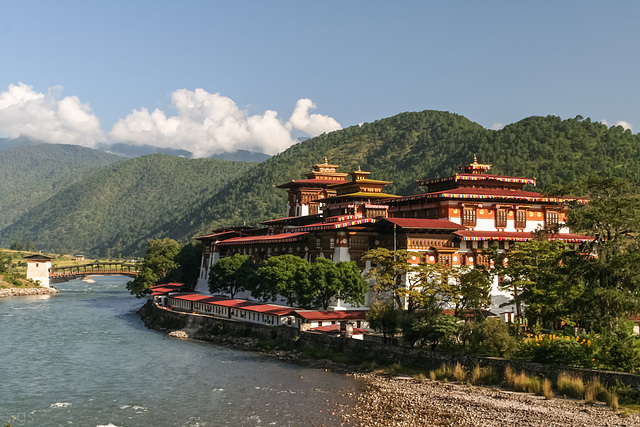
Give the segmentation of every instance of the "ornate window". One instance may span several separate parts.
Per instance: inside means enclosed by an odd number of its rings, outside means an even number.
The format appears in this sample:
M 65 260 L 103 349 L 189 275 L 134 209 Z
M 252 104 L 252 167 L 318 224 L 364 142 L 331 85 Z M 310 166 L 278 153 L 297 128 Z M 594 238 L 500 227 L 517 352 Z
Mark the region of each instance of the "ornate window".
M 518 229 L 525 229 L 526 227 L 526 223 L 527 211 L 525 210 L 518 210 L 516 211 L 515 224 L 515 228 Z
M 507 226 L 507 210 L 505 209 L 496 209 L 495 222 L 496 229 L 497 228 L 506 228 Z
M 549 228 L 556 226 L 558 223 L 558 212 L 552 211 L 546 211 L 545 214 L 545 225 L 548 229 Z
M 469 207 L 464 207 L 463 210 L 462 225 L 465 226 L 476 226 L 477 220 L 476 208 L 475 206 L 471 206 Z

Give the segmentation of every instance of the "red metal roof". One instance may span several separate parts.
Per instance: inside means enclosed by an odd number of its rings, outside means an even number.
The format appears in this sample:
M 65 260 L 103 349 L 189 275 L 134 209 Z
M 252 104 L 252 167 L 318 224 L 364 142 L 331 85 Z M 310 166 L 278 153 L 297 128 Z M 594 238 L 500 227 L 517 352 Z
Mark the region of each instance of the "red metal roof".
M 154 296 L 164 295 L 169 293 L 171 292 L 175 292 L 176 290 L 175 288 L 155 287 L 151 287 L 152 291 L 151 295 Z
M 461 230 L 453 233 L 459 236 L 464 240 L 471 241 L 497 240 L 502 241 L 506 240 L 511 241 L 528 241 L 533 239 L 531 232 L 511 232 L 483 231 Z M 549 235 L 549 240 L 563 240 L 569 242 L 580 242 L 593 241 L 595 237 L 569 233 L 561 233 Z
M 180 294 L 171 296 L 173 298 L 183 300 L 196 302 L 209 303 L 214 302 L 219 300 L 219 298 L 208 295 L 196 294 Z
M 260 243 L 278 243 L 298 240 L 305 235 L 309 233 L 305 232 L 296 232 L 294 233 L 284 233 L 272 235 L 255 236 L 241 237 L 232 238 L 218 243 L 218 245 L 240 245 Z
M 366 317 L 366 310 L 347 310 L 325 311 L 303 310 L 295 310 L 294 314 L 299 316 L 307 320 L 364 320 Z
M 432 219 L 408 218 L 385 218 L 380 221 L 387 221 L 402 228 L 411 228 L 434 229 L 441 229 L 462 230 L 466 227 L 448 220 Z

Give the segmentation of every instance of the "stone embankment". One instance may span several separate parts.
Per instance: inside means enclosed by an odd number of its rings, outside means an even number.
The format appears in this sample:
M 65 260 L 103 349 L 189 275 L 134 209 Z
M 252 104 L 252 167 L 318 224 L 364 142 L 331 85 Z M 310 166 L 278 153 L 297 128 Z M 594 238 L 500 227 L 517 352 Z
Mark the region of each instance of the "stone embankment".
M 640 426 L 640 415 L 622 416 L 602 403 L 588 404 L 558 396 L 551 400 L 530 394 L 512 392 L 504 390 L 430 381 L 418 382 L 409 377 L 405 378 L 389 378 L 383 375 L 368 373 L 355 373 L 353 377 L 365 383 L 364 391 L 356 396 L 357 404 L 353 411 L 345 411 L 346 425 L 369 426 L 448 426 L 453 425 L 457 427 L 476 426 L 615 426 Z
M 59 292 L 56 288 L 36 287 L 30 288 L 0 288 L 0 297 L 22 296 L 39 295 L 48 295 L 55 294 Z

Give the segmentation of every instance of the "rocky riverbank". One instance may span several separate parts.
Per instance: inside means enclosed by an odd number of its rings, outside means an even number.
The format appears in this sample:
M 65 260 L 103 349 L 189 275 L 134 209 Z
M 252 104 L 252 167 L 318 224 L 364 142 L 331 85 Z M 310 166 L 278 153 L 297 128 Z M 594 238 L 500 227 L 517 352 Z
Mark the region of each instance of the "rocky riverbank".
M 530 426 L 640 426 L 640 415 L 636 414 L 625 417 L 601 403 L 589 404 L 559 396 L 551 400 L 545 400 L 544 397 L 492 388 L 476 387 L 453 383 L 442 383 L 428 380 L 418 381 L 410 377 L 400 377 L 390 378 L 382 373 L 363 372 L 356 366 L 348 366 L 325 359 L 309 359 L 295 351 L 272 350 L 268 351 L 260 347 L 260 340 L 256 338 L 224 335 L 201 329 L 182 328 L 178 330 L 161 327 L 150 313 L 142 308 L 139 312 L 146 326 L 178 338 L 191 338 L 210 342 L 240 350 L 259 351 L 268 356 L 287 362 L 351 375 L 362 384 L 362 391 L 355 396 L 357 403 L 354 408 L 343 406 L 339 411 L 344 420 L 343 425 L 364 426 L 445 426 L 454 425 L 458 427 L 473 426 L 502 426 L 507 425 Z
M 0 297 L 22 296 L 37 295 L 48 295 L 55 294 L 59 292 L 56 288 L 52 287 L 48 288 L 44 287 L 33 287 L 29 288 L 0 288 Z
M 368 373 L 356 373 L 352 376 L 365 383 L 364 391 L 356 397 L 357 403 L 353 411 L 345 415 L 347 425 L 366 426 L 447 426 L 454 425 L 458 427 L 473 426 L 580 426 L 640 426 L 640 415 L 636 414 L 624 417 L 601 403 L 589 404 L 574 400 L 565 400 L 561 395 L 549 401 L 543 397 L 530 394 L 450 383 L 443 383 L 427 380 L 420 382 L 409 377 L 389 378 L 382 374 Z

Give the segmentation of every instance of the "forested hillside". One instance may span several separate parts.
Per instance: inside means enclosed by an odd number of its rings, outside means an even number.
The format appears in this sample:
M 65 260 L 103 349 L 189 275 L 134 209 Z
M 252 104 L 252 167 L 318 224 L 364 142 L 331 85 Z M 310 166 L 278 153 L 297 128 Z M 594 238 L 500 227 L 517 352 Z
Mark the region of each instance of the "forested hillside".
M 538 178 L 538 191 L 553 183 L 567 183 L 581 176 L 593 174 L 619 176 L 640 184 L 640 136 L 618 126 L 609 128 L 601 123 L 580 118 L 563 120 L 555 116 L 526 118 L 499 131 L 489 130 L 459 115 L 436 111 L 424 111 L 407 113 L 319 136 L 301 143 L 255 167 L 245 176 L 230 183 L 224 191 L 213 197 L 199 213 L 201 217 L 195 222 L 203 224 L 200 233 L 224 224 L 255 224 L 259 221 L 284 215 L 286 211 L 286 192 L 271 187 L 303 176 L 313 164 L 322 162 L 326 155 L 331 163 L 340 164 L 342 172 L 349 172 L 360 166 L 365 170 L 373 172 L 372 178 L 394 181 L 386 189 L 391 193 L 405 195 L 425 191 L 416 185 L 416 179 L 437 177 L 456 172 L 461 164 L 471 161 L 476 153 L 480 162 L 493 164 L 492 172 Z
M 122 157 L 79 146 L 54 144 L 39 144 L 26 140 L 0 140 L 0 230 L 8 225 L 32 208 L 43 201 L 51 197 L 62 188 L 82 180 L 87 176 L 95 172 L 97 168 L 122 160 Z
M 611 127 L 580 117 L 564 120 L 554 116 L 526 118 L 499 131 L 489 130 L 459 115 L 435 110 L 403 114 L 326 134 L 304 141 L 259 164 L 207 159 L 193 160 L 164 155 L 151 155 L 107 166 L 94 175 L 58 193 L 55 198 L 37 205 L 12 226 L 0 231 L 0 247 L 16 240 L 33 240 L 39 249 L 54 251 L 82 251 L 91 254 L 140 254 L 147 238 L 169 237 L 183 241 L 220 226 L 257 225 L 260 221 L 283 216 L 286 211 L 286 192 L 273 186 L 300 178 L 325 157 L 332 163 L 341 165 L 340 171 L 349 172 L 359 167 L 372 172 L 372 178 L 394 181 L 385 191 L 401 195 L 412 194 L 425 190 L 416 185 L 417 179 L 438 177 L 456 172 L 461 164 L 471 161 L 476 153 L 480 162 L 493 164 L 492 172 L 538 178 L 538 191 L 551 184 L 562 184 L 583 176 L 594 175 L 624 177 L 640 185 L 640 136 L 620 127 Z
M 7 247 L 14 241 L 35 240 L 37 248 L 63 253 L 74 251 L 81 251 L 93 256 L 99 255 L 138 254 L 143 252 L 147 239 L 168 237 L 181 238 L 191 237 L 193 231 L 198 225 L 189 220 L 195 207 L 204 200 L 209 200 L 227 180 L 242 173 L 255 164 L 211 159 L 187 159 L 179 157 L 157 154 L 123 161 L 101 168 L 98 172 L 56 194 L 56 196 L 36 206 L 14 224 L 1 231 L 0 247 Z

